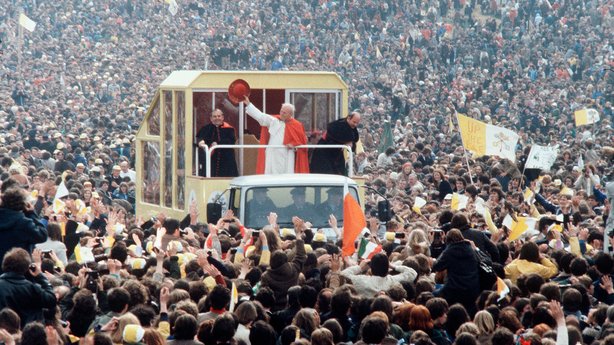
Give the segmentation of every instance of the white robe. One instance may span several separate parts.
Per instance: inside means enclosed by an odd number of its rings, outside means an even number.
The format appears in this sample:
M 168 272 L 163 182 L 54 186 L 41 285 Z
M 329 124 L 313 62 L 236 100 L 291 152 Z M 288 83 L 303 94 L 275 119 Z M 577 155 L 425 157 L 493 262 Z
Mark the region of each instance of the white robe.
M 293 149 L 283 148 L 266 148 L 265 155 L 265 174 L 277 174 L 294 173 L 295 153 Z M 247 114 L 258 122 L 262 126 L 267 127 L 270 135 L 268 145 L 283 145 L 285 130 L 285 122 L 280 120 L 273 116 L 263 113 L 251 103 L 249 104 L 246 109 Z

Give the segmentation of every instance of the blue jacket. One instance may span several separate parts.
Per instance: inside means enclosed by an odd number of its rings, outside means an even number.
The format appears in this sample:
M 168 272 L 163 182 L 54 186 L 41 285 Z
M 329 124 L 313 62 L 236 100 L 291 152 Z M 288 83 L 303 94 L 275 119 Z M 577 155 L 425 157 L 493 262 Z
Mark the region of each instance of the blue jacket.
M 0 207 L 0 261 L 8 251 L 15 247 L 23 248 L 31 254 L 35 244 L 47 241 L 48 234 L 45 226 L 34 212 L 29 211 L 23 212 Z
M 7 307 L 15 311 L 21 317 L 21 327 L 30 322 L 37 321 L 44 321 L 43 316 L 43 308 L 52 309 L 56 308 L 56 298 L 52 287 L 43 274 L 40 274 L 31 281 L 26 279 L 24 275 L 12 272 L 8 272 L 0 275 L 0 309 Z

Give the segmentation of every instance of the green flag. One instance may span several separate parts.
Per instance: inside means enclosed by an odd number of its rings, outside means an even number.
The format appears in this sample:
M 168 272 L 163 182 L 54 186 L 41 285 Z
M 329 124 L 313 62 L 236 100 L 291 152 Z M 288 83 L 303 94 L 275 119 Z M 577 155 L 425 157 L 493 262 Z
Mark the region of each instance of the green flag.
M 392 130 L 390 122 L 386 121 L 384 123 L 384 130 L 380 138 L 380 143 L 378 147 L 378 150 L 380 153 L 385 152 L 386 149 L 394 146 L 394 141 L 392 133 Z

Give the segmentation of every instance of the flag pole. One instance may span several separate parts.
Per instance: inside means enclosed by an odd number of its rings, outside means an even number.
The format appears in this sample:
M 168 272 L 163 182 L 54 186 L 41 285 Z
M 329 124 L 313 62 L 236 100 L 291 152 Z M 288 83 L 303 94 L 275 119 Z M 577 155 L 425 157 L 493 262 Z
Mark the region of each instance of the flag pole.
M 460 125 L 458 125 L 458 129 L 460 134 L 462 147 L 463 147 L 463 151 L 466 162 L 468 168 L 468 172 L 470 179 L 471 184 L 475 183 L 473 181 L 471 170 L 471 169 L 467 155 L 467 151 L 466 151 L 462 134 L 460 127 Z M 455 115 L 457 119 L 457 123 L 459 123 L 458 114 L 458 113 L 455 108 Z
M 23 27 L 20 22 L 21 17 L 24 12 L 23 8 L 22 7 L 19 11 L 17 19 L 18 35 L 18 74 L 21 81 L 23 81 L 23 70 L 22 66 L 23 56 L 23 44 L 24 38 Z

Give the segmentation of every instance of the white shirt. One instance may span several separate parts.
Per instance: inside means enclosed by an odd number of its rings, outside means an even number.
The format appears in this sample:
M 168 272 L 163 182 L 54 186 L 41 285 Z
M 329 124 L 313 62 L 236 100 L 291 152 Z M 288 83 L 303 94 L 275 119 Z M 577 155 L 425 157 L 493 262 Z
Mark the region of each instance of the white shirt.
M 294 173 L 294 162 L 295 154 L 293 149 L 283 148 L 266 148 L 265 174 L 277 174 Z M 247 114 L 258 122 L 262 126 L 267 127 L 270 135 L 268 145 L 283 145 L 286 123 L 273 116 L 263 113 L 252 104 L 250 103 L 246 109 Z
M 132 182 L 136 182 L 136 172 L 133 170 L 130 169 L 126 172 L 121 171 L 120 173 L 120 177 L 124 178 L 125 177 L 129 177 Z

